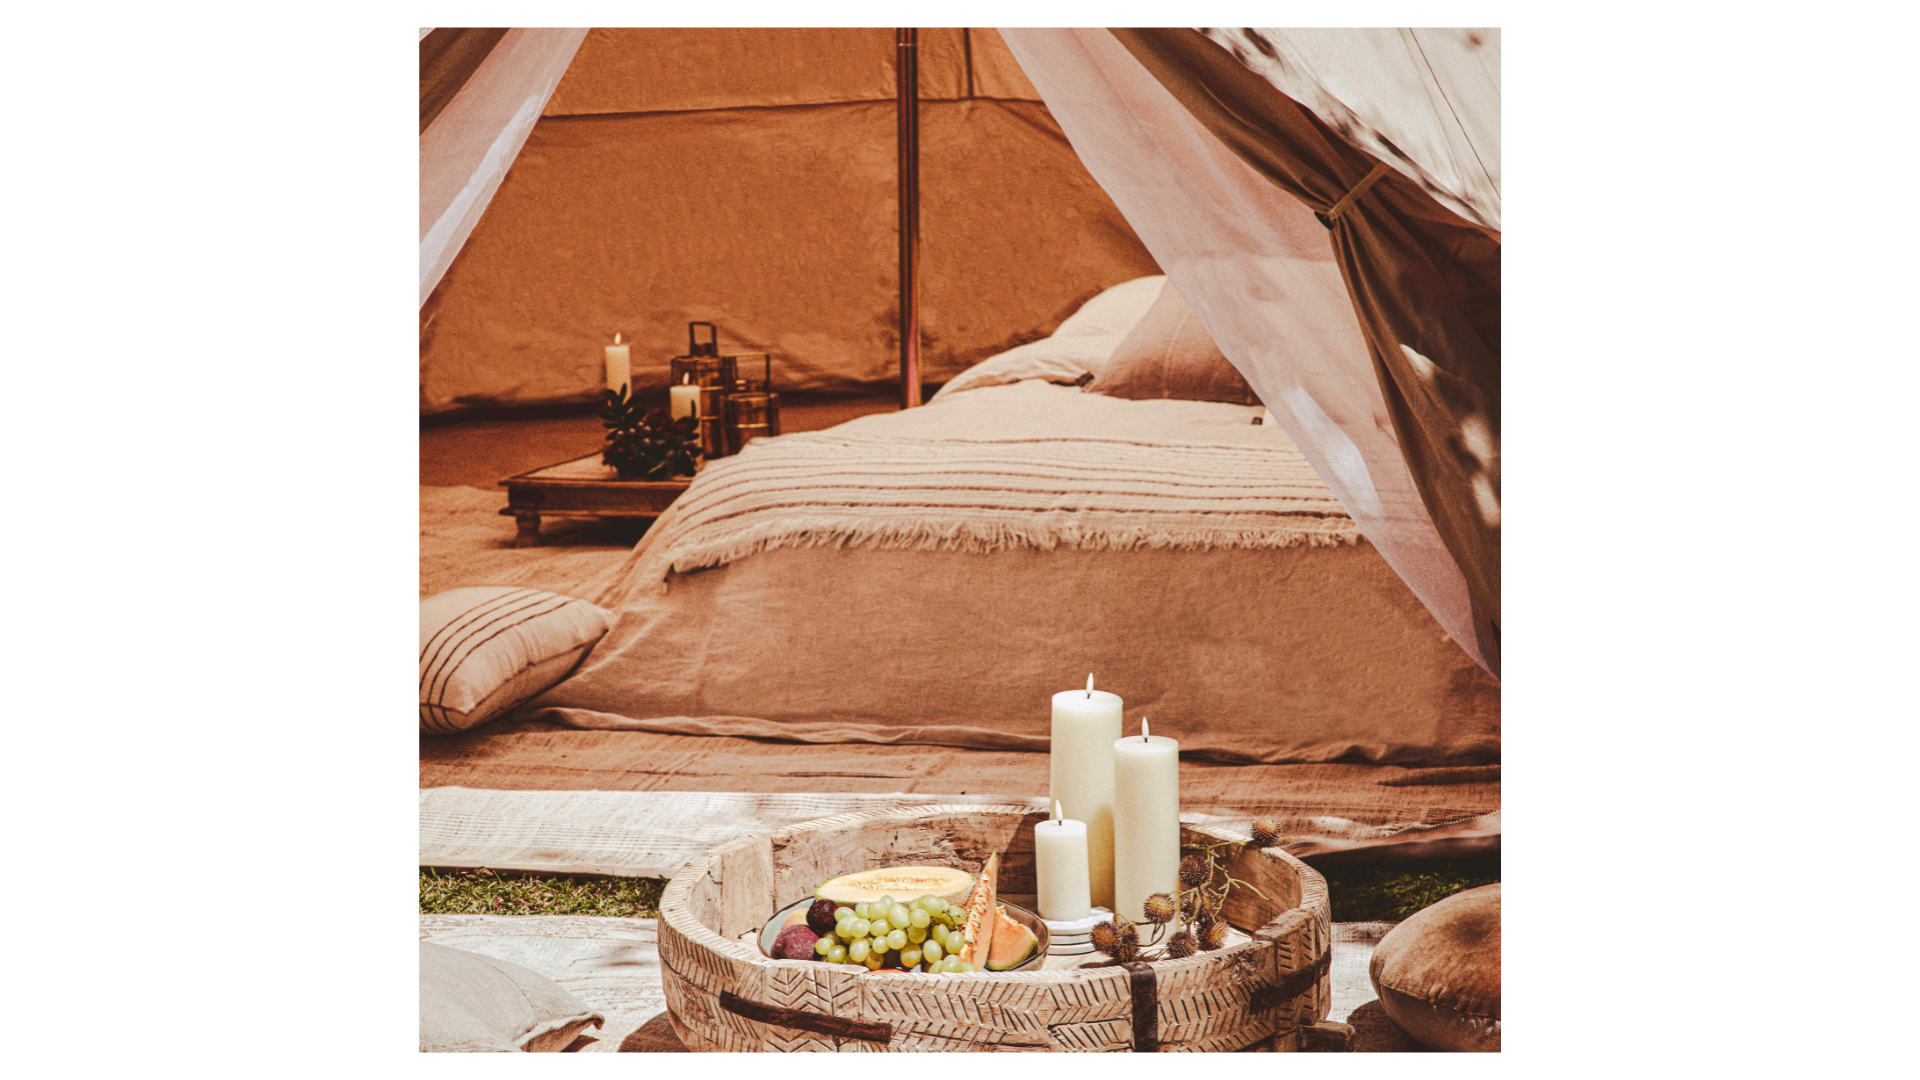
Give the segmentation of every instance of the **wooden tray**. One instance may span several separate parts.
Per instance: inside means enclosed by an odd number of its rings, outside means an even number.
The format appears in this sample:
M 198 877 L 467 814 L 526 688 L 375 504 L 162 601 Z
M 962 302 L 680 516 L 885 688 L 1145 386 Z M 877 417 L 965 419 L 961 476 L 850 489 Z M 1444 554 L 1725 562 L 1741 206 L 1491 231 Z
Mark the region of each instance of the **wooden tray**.
M 809 895 L 818 883 L 843 874 L 893 865 L 953 865 L 977 874 L 992 851 L 1001 851 L 1002 890 L 1019 895 L 1033 890 L 1032 827 L 1047 815 L 1021 806 L 931 806 L 840 815 L 736 841 L 690 861 L 668 884 L 660 902 L 659 942 L 664 992 L 672 1025 L 687 1048 L 698 1051 L 804 1051 L 859 1052 L 922 1050 L 1230 1051 L 1256 1046 L 1285 1051 L 1326 1048 L 1329 1024 L 1316 1029 L 1330 1008 L 1331 913 L 1323 877 L 1279 849 L 1228 849 L 1227 871 L 1266 894 L 1237 888 L 1223 914 L 1247 938 L 1190 958 L 1118 966 L 941 975 L 867 970 L 861 967 L 769 959 L 751 939 L 777 911 Z M 1246 839 L 1225 832 L 1183 825 L 1183 843 Z
M 1049 928 L 1039 915 L 1012 901 L 1002 899 L 1000 904 L 1013 920 L 1025 926 L 1035 934 L 1037 941 L 1037 950 L 1031 958 L 1007 970 L 1018 971 L 1041 967 L 1046 959 L 1051 938 Z M 811 906 L 814 898 L 810 895 L 778 909 L 753 938 L 763 956 L 772 957 L 774 944 L 784 926 L 784 921 L 793 911 Z
M 601 463 L 601 452 L 597 452 L 504 479 L 497 483 L 508 489 L 509 505 L 499 513 L 516 518 L 518 528 L 514 544 L 516 548 L 539 546 L 541 517 L 654 518 L 663 513 L 691 484 L 689 476 L 660 481 L 621 480 L 615 469 Z

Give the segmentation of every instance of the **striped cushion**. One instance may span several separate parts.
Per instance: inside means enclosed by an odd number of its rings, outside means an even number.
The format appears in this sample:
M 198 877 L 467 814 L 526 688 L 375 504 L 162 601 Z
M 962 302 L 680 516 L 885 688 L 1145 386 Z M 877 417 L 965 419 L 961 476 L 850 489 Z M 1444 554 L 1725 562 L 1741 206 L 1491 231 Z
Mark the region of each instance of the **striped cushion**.
M 466 587 L 439 593 L 420 602 L 420 719 L 422 731 L 447 735 L 471 728 L 522 703 L 564 678 L 613 624 L 613 614 L 589 602 L 529 588 L 499 587 Z

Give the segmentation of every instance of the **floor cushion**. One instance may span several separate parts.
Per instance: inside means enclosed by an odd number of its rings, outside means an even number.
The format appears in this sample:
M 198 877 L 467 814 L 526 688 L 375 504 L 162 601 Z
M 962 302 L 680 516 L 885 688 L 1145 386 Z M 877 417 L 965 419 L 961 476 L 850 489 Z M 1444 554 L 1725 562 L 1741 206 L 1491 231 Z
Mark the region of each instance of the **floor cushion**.
M 419 960 L 420 1052 L 558 1052 L 571 1043 L 588 1025 L 599 1027 L 605 1019 L 572 993 L 541 974 L 512 963 L 422 941 Z
M 1458 893 L 1416 913 L 1387 933 L 1373 952 L 1369 974 L 1384 1012 L 1407 1034 L 1430 1049 L 1466 1052 L 1499 1052 L 1500 1044 L 1501 951 L 1499 882 Z
M 451 589 L 420 601 L 420 723 L 422 732 L 450 734 L 469 729 L 509 710 L 566 678 L 614 623 L 612 613 L 586 601 L 536 589 L 495 586 Z

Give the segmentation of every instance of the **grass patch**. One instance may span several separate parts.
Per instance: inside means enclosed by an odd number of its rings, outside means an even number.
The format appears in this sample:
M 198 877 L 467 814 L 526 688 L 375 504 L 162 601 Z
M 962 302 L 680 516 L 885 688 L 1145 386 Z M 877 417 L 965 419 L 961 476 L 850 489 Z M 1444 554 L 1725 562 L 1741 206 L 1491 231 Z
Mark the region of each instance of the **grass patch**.
M 574 915 L 657 918 L 658 904 L 666 879 L 499 873 L 486 869 L 437 871 L 423 867 L 419 872 L 420 910 L 422 914 Z
M 1415 863 L 1338 863 L 1317 867 L 1328 882 L 1335 921 L 1400 921 L 1454 893 L 1500 881 L 1500 859 L 1495 856 L 1469 859 L 1420 861 Z
M 421 914 L 580 915 L 655 918 L 665 879 L 502 873 L 486 870 L 419 870 Z M 1329 883 L 1336 921 L 1400 921 L 1452 894 L 1500 880 L 1500 859 L 1496 857 L 1425 861 L 1414 863 L 1337 863 L 1318 868 Z

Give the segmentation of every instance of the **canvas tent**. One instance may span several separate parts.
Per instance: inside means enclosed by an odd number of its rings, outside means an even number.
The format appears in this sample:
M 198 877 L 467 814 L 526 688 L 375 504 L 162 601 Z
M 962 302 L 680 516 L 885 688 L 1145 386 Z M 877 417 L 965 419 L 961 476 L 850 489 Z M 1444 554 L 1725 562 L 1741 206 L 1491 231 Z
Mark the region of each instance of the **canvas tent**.
M 1106 285 L 1161 268 L 1380 552 L 1462 648 L 1497 675 L 1499 607 L 1499 39 L 1497 31 L 1307 31 L 1238 29 L 922 31 L 925 363 L 929 382 L 1049 329 L 1079 302 Z M 422 409 L 586 397 L 599 390 L 598 341 L 615 328 L 636 333 L 637 353 L 665 358 L 680 350 L 686 320 L 714 317 L 741 348 L 781 353 L 790 386 L 884 385 L 893 371 L 895 307 L 892 38 L 887 30 L 591 31 L 533 122 L 526 120 L 565 37 L 488 74 L 518 30 L 495 46 L 472 83 L 514 81 L 493 125 L 475 124 L 465 159 L 496 163 L 518 126 L 531 127 L 517 161 L 422 309 Z M 479 94 L 462 89 L 423 135 L 422 286 L 430 288 L 429 241 L 447 215 L 427 206 L 430 136 Z M 439 189 L 485 190 L 485 164 Z
M 422 136 L 421 411 L 434 414 L 469 406 L 588 400 L 604 387 L 600 345 L 617 329 L 632 339 L 637 388 L 664 386 L 668 359 L 685 351 L 688 321 L 713 320 L 730 350 L 774 353 L 783 389 L 891 388 L 898 372 L 894 38 L 893 29 L 612 29 L 508 31 Z M 980 359 L 1045 334 L 1101 288 L 1159 270 L 1117 209 L 1084 168 L 995 30 L 927 29 L 919 33 L 922 351 L 926 382 L 937 384 Z M 490 180 L 496 189 L 455 255 L 427 242 L 456 235 L 444 192 L 483 191 Z M 480 88 L 492 87 L 494 127 L 456 128 L 490 107 Z

